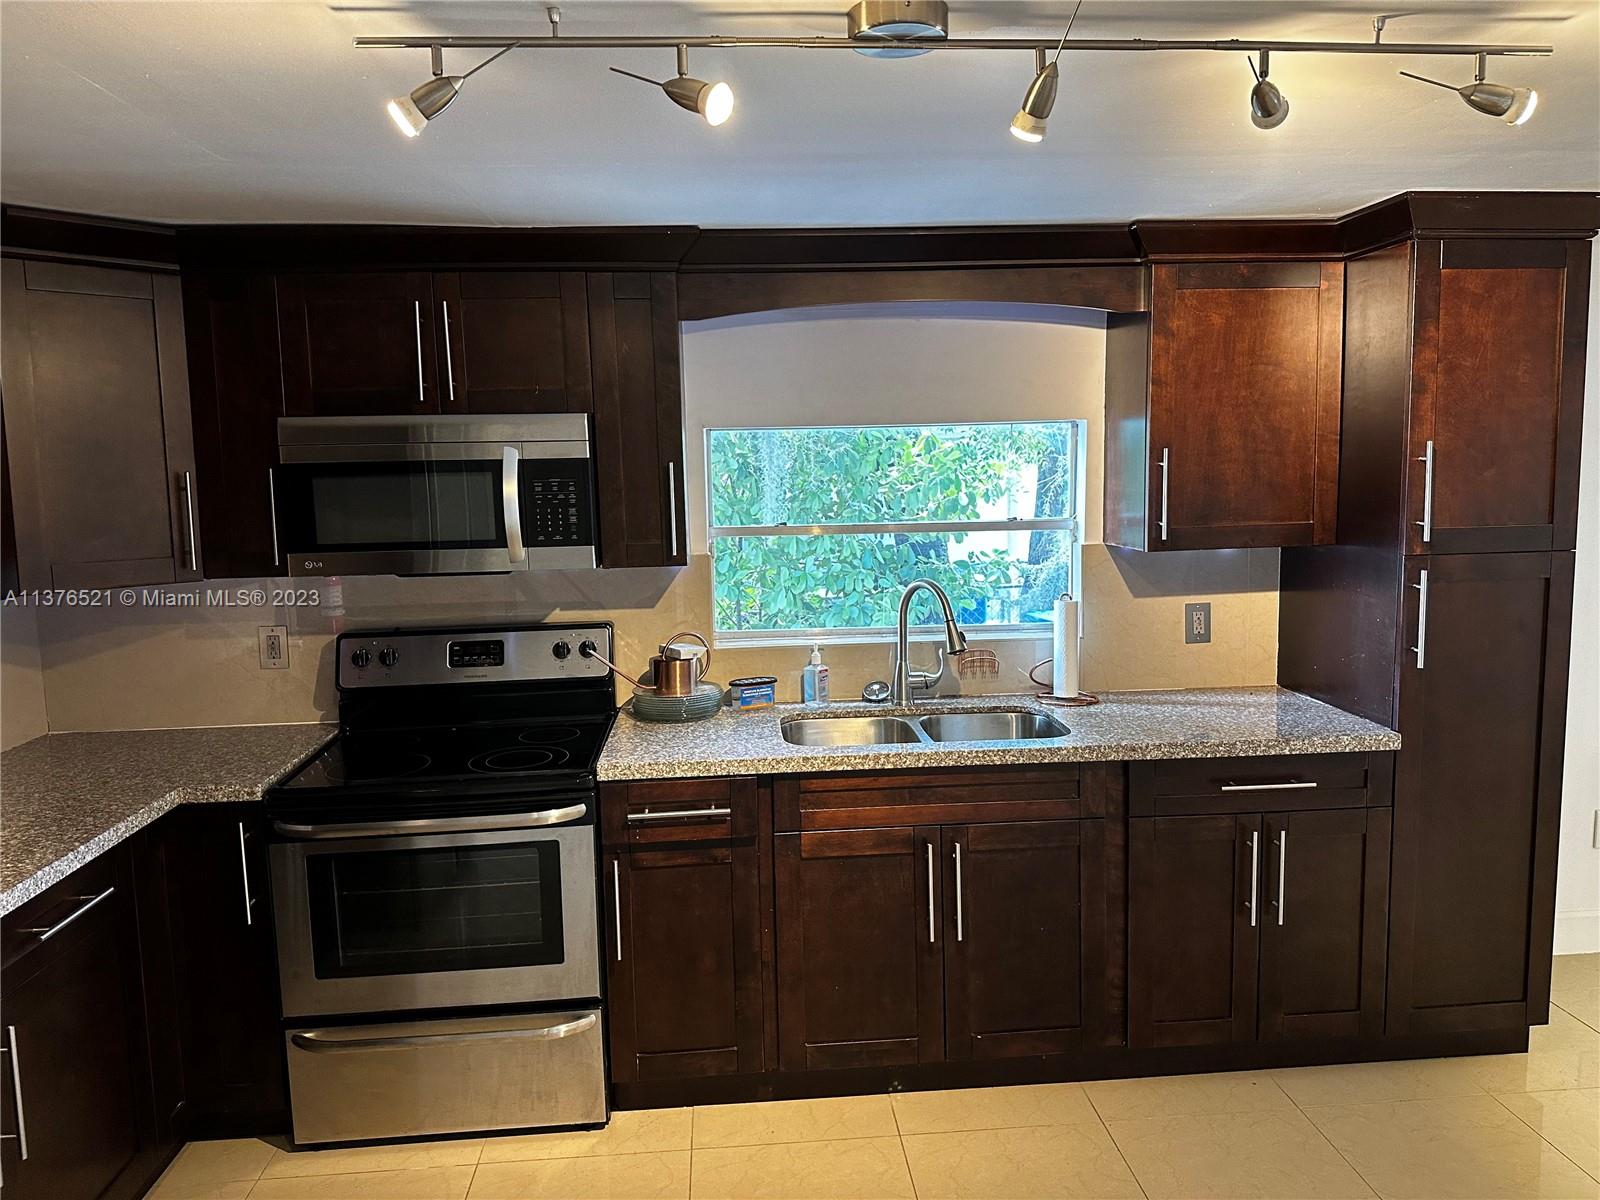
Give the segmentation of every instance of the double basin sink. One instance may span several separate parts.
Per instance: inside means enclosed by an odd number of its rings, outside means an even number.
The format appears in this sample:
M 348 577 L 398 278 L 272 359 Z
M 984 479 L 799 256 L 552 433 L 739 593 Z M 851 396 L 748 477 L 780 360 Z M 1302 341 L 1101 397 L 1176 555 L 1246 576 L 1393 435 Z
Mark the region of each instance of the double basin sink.
M 781 727 L 783 738 L 793 744 L 816 747 L 875 745 L 915 745 L 934 746 L 947 743 L 982 742 L 1023 742 L 1067 736 L 1069 729 L 1050 715 L 1023 710 L 998 711 L 945 713 L 922 716 L 851 716 L 799 718 L 784 722 Z

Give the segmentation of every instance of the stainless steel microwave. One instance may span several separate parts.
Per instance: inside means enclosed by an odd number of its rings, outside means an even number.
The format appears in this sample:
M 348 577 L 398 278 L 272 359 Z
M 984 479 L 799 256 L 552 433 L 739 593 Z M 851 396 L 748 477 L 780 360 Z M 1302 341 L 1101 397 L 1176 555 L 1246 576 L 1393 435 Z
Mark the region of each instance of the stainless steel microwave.
M 408 575 L 490 573 L 595 567 L 595 500 L 588 419 L 583 413 L 509 416 L 372 416 L 281 418 L 278 423 L 279 459 L 271 477 L 275 548 L 293 576 L 356 574 Z

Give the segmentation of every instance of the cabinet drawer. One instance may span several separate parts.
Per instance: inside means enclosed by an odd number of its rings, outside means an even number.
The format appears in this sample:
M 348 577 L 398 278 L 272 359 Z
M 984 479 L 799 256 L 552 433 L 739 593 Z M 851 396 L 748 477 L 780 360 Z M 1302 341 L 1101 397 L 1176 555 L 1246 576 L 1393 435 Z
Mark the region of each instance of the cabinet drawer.
M 0 942 L 0 961 L 7 973 L 17 969 L 25 957 L 70 939 L 68 934 L 96 923 L 90 914 L 105 915 L 105 910 L 122 907 L 131 898 L 123 894 L 120 866 L 125 852 L 119 847 L 97 857 L 80 869 L 20 906 L 5 917 Z
M 981 770 L 948 769 L 937 771 L 781 777 L 774 786 L 775 828 L 781 832 L 1037 820 L 1074 819 L 1086 815 L 1080 767 L 1073 764 L 1058 767 Z
M 1338 753 L 1325 754 L 1168 760 L 1130 764 L 1130 815 L 1139 816 L 1259 812 L 1384 805 L 1391 803 L 1393 756 L 1388 753 Z
M 758 824 L 755 782 L 752 776 L 608 784 L 601 789 L 602 843 L 609 847 L 645 848 L 671 844 L 715 842 L 755 837 Z

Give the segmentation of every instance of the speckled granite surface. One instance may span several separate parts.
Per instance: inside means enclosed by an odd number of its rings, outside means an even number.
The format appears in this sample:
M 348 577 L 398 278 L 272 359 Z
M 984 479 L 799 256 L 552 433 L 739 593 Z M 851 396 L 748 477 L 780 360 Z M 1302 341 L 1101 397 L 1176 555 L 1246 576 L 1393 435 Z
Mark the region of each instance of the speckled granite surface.
M 642 723 L 623 711 L 601 756 L 597 775 L 603 780 L 900 769 L 939 765 L 965 766 L 1395 750 L 1401 745 L 1398 733 L 1297 693 L 1267 687 L 1104 694 L 1100 705 L 1078 708 L 1044 708 L 1029 696 L 986 696 L 918 704 L 915 714 L 1019 708 L 1052 713 L 1070 728 L 1067 737 L 1035 742 L 966 742 L 933 747 L 918 745 L 807 747 L 787 743 L 781 735 L 781 721 L 819 714 L 816 709 L 790 704 L 743 714 L 726 710 L 706 722 L 679 725 Z M 906 713 L 911 710 L 853 703 L 828 705 L 827 715 Z
M 52 734 L 0 754 L 0 914 L 5 914 L 181 803 L 247 801 L 259 798 L 264 788 L 332 736 L 336 727 L 323 724 Z

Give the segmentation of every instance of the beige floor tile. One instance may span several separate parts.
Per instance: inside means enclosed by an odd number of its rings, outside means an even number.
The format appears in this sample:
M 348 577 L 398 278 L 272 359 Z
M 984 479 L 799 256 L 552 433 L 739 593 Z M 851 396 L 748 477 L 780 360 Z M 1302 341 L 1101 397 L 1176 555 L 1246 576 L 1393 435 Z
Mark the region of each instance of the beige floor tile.
M 257 1139 L 231 1139 L 225 1140 L 192 1142 L 185 1145 L 160 1179 L 162 1183 L 174 1188 L 200 1184 L 255 1180 L 277 1152 L 273 1146 Z
M 1296 1112 L 1261 1112 L 1149 1118 L 1106 1123 L 1111 1135 L 1150 1200 L 1217 1198 L 1221 1200 L 1311 1200 L 1315 1198 L 1371 1197 L 1373 1193 L 1302 1113 Z
M 1571 988 L 1554 997 L 1552 1002 L 1565 1012 L 1581 1021 L 1592 1029 L 1600 1031 L 1600 988 L 1591 988 L 1585 989 Z
M 915 1195 L 900 1138 L 880 1137 L 827 1142 L 797 1143 L 693 1150 L 691 1195 L 697 1200 L 912 1200 Z
M 1385 1200 L 1428 1200 L 1512 1198 L 1519 1200 L 1554 1197 L 1570 1200 L 1600 1196 L 1600 1186 L 1491 1097 L 1483 1096 L 1308 1108 L 1307 1114 Z
M 1467 1065 L 1474 1081 L 1485 1090 L 1496 1094 L 1518 1092 L 1569 1090 L 1600 1087 L 1600 1033 L 1559 1009 L 1552 1009 L 1550 1024 L 1530 1029 L 1528 1053 L 1493 1055 L 1449 1060 Z
M 261 1179 L 250 1193 L 250 1200 L 463 1200 L 472 1181 L 475 1167 L 468 1165 Z
M 481 1164 L 472 1183 L 469 1200 L 530 1200 L 537 1197 L 564 1200 L 685 1200 L 689 1196 L 690 1152 L 686 1151 L 611 1155 Z
M 1554 957 L 1552 965 L 1552 997 L 1565 991 L 1592 991 L 1600 988 L 1600 953 L 1577 955 L 1559 955 Z
M 146 1200 L 244 1200 L 255 1185 L 256 1180 L 169 1182 L 164 1175 L 146 1196 Z
M 1467 1059 L 1423 1059 L 1404 1061 L 1345 1064 L 1276 1070 L 1271 1075 L 1280 1088 L 1298 1105 L 1348 1104 L 1482 1094 L 1483 1089 L 1476 1080 L 1476 1070 Z
M 1600 1089 L 1510 1094 L 1499 1097 L 1501 1103 L 1590 1175 L 1600 1179 Z
M 1294 1104 L 1266 1071 L 1101 1081 L 1083 1085 L 1100 1118 L 1107 1121 L 1149 1117 L 1260 1111 L 1293 1110 Z
M 883 1095 L 860 1096 L 696 1107 L 693 1117 L 693 1148 L 739 1146 L 802 1142 L 822 1142 L 853 1138 L 895 1136 L 898 1132 L 889 1096 Z
M 414 1169 L 428 1167 L 476 1165 L 484 1139 L 472 1138 L 344 1148 L 324 1150 L 276 1151 L 261 1177 L 266 1178 Z
M 690 1149 L 692 1112 L 689 1108 L 614 1112 L 607 1127 L 598 1130 L 504 1136 L 486 1138 L 480 1160 L 484 1163 L 622 1154 L 653 1153 Z
M 1093 1124 L 1099 1120 L 1081 1084 L 1060 1083 L 941 1091 L 894 1093 L 893 1111 L 901 1135 L 1054 1125 Z
M 1085 1124 L 914 1135 L 902 1139 L 918 1200 L 995 1200 L 1043 1200 L 1047 1198 L 1143 1198 L 1143 1193 L 1103 1126 Z

